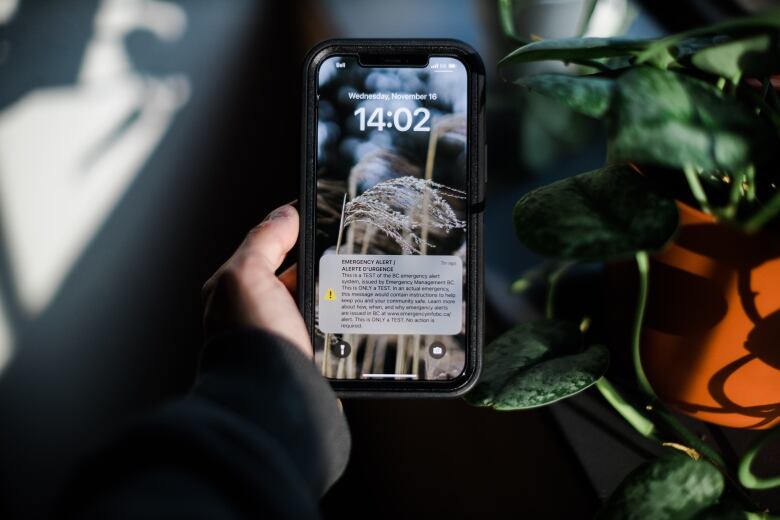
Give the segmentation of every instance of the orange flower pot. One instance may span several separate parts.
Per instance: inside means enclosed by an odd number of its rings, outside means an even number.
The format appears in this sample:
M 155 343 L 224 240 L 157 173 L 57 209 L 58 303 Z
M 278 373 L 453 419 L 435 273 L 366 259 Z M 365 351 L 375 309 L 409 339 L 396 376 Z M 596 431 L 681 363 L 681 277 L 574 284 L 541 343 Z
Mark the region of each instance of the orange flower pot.
M 680 230 L 673 243 L 653 258 L 650 271 L 650 297 L 641 346 L 642 362 L 651 385 L 660 398 L 678 410 L 697 419 L 729 427 L 764 429 L 780 424 L 780 236 L 764 232 L 751 236 L 717 222 L 710 216 L 683 204 L 678 204 L 680 212 Z

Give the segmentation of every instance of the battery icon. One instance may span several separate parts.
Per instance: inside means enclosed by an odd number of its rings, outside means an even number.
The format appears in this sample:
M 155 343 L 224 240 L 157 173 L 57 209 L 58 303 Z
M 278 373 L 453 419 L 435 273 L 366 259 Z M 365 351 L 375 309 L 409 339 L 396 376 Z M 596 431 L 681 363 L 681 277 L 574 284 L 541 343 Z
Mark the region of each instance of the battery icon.
M 454 69 L 456 67 L 455 64 L 451 63 L 447 65 L 449 69 Z

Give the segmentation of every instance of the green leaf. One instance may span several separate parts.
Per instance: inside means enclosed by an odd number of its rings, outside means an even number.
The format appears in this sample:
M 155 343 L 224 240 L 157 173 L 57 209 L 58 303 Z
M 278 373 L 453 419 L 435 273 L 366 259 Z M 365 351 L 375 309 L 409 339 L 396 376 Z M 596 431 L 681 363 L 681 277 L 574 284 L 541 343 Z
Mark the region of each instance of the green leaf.
M 726 96 L 712 85 L 687 76 L 650 67 L 637 67 L 618 77 L 611 115 L 607 119 L 610 159 L 614 162 L 630 161 L 679 168 L 690 165 L 706 170 L 740 171 L 752 162 L 760 160 L 773 146 L 766 144 L 772 133 L 765 122 L 736 100 Z
M 578 354 L 551 359 L 514 375 L 494 398 L 493 408 L 497 410 L 509 410 L 526 409 L 544 406 L 575 395 L 593 385 L 605 373 L 609 363 L 609 352 L 603 345 L 591 345 L 584 351 Z
M 546 405 L 576 394 L 594 384 L 605 372 L 609 363 L 609 354 L 605 347 L 596 344 L 581 351 L 582 339 L 577 325 L 559 320 L 539 320 L 517 325 L 486 347 L 483 370 L 478 384 L 466 397 L 467 402 L 479 406 L 490 406 L 498 410 L 514 410 L 531 408 Z
M 691 63 L 699 69 L 712 74 L 730 79 L 734 84 L 738 83 L 741 77 L 746 74 L 752 76 L 764 77 L 780 71 L 780 59 L 778 55 L 777 48 L 771 45 L 772 39 L 769 34 L 762 34 L 757 36 L 726 42 L 706 48 L 695 53 L 691 57 Z
M 657 61 L 664 53 L 669 54 L 671 49 L 678 45 L 684 40 L 705 35 L 728 35 L 737 36 L 747 33 L 754 33 L 758 30 L 777 30 L 780 26 L 780 9 L 772 9 L 753 16 L 738 18 L 716 24 L 678 33 L 655 41 L 646 48 L 637 58 L 638 63 Z
M 613 166 L 568 178 L 530 192 L 520 199 L 514 209 L 515 230 L 521 242 L 534 251 L 542 255 L 574 260 L 595 261 L 632 255 L 638 250 L 658 250 L 666 244 L 677 228 L 678 214 L 674 201 L 655 192 L 650 181 L 635 171 L 625 166 Z
M 612 95 L 615 89 L 615 81 L 609 79 L 590 76 L 574 76 L 555 74 L 540 74 L 517 80 L 517 84 L 543 95 L 558 99 L 567 105 L 573 110 L 587 116 L 598 118 L 603 116 L 609 108 Z
M 669 519 L 679 520 L 690 519 L 706 508 L 715 504 L 723 492 L 724 482 L 722 474 L 710 463 L 704 460 L 696 461 L 680 453 L 672 453 L 666 456 L 643 464 L 629 475 L 608 500 L 600 514 L 598 519 L 643 520 L 647 519 L 660 520 Z
M 585 38 L 566 38 L 536 41 L 525 45 L 517 49 L 499 61 L 499 67 L 543 60 L 555 60 L 569 62 L 574 62 L 599 58 L 614 57 L 639 54 L 653 41 L 625 38 L 603 38 L 587 37 Z

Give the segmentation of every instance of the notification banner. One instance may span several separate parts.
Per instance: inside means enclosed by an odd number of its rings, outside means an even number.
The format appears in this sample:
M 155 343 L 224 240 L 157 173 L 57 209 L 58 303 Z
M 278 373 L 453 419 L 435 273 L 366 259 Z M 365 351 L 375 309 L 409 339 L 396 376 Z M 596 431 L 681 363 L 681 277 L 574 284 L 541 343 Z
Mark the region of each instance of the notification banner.
M 462 260 L 456 256 L 442 255 L 348 255 L 329 254 L 320 258 L 318 294 L 319 302 L 318 327 L 324 333 L 377 334 L 398 334 L 455 335 L 462 330 L 463 274 Z

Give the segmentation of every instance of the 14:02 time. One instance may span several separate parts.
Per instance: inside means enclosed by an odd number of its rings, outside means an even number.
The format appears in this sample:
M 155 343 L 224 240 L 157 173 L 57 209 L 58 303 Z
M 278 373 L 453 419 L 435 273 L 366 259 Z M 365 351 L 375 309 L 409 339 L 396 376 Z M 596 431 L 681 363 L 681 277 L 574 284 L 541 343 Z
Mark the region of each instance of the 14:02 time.
M 366 107 L 356 109 L 353 115 L 359 117 L 359 121 L 360 131 L 366 131 L 367 128 L 375 128 L 379 131 L 389 128 L 394 128 L 402 132 L 407 131 L 410 129 L 417 132 L 426 132 L 430 131 L 430 126 L 425 126 L 431 115 L 429 110 L 425 108 L 416 108 L 413 112 L 408 108 L 403 107 L 393 111 L 386 111 L 381 107 L 374 109 L 366 119 Z M 384 118 L 385 114 L 392 120 L 385 123 Z

